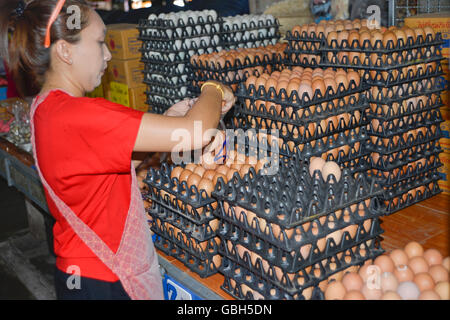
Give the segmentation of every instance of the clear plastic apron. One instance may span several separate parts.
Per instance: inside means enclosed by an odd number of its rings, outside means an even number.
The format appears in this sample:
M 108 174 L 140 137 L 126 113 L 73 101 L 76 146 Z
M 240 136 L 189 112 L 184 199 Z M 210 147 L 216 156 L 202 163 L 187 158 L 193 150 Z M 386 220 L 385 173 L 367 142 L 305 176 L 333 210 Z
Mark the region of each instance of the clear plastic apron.
M 31 139 L 36 168 L 44 186 L 60 212 L 79 237 L 108 268 L 118 276 L 125 290 L 133 300 L 163 300 L 162 282 L 157 255 L 154 248 L 144 209 L 140 191 L 137 184 L 137 180 L 133 164 L 131 162 L 131 176 L 132 176 L 130 205 L 121 241 L 118 249 L 115 254 L 94 231 L 89 228 L 55 193 L 45 180 L 40 169 L 36 153 L 34 127 L 34 115 L 38 105 L 47 97 L 48 93 L 43 96 L 35 98 L 31 107 Z

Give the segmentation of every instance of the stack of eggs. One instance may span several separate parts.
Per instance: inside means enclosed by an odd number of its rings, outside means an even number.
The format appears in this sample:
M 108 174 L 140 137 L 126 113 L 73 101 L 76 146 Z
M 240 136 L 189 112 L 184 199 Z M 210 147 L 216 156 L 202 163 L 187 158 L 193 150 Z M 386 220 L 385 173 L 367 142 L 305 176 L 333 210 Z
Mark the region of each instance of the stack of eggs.
M 218 250 L 220 242 L 217 232 L 220 220 L 213 214 L 217 207 L 217 202 L 211 195 L 217 182 L 223 179 L 225 183 L 237 176 L 241 177 L 251 169 L 260 172 L 266 160 L 240 154 L 239 157 L 235 151 L 230 151 L 225 162 L 219 160 L 205 161 L 208 154 L 218 159 L 220 154 L 205 153 L 200 164 L 190 163 L 183 165 L 169 165 L 164 162 L 159 170 L 151 168 L 143 181 L 146 185 L 144 197 L 150 221 L 150 228 L 156 235 L 154 242 L 156 247 L 168 255 L 172 256 L 183 262 L 189 269 L 203 277 L 209 276 L 216 273 L 221 263 L 221 257 Z
M 202 84 L 208 80 L 216 80 L 231 86 L 233 90 L 237 90 L 238 84 L 244 81 L 251 75 L 260 75 L 265 72 L 269 72 L 280 67 L 283 59 L 283 53 L 286 45 L 278 42 L 277 44 L 252 48 L 240 48 L 232 50 L 222 50 L 218 52 L 193 56 L 190 61 L 193 72 L 192 83 L 193 87 L 192 91 L 199 93 Z
M 433 195 L 440 192 L 437 182 L 439 178 L 437 168 L 441 165 L 438 156 L 441 151 L 439 140 L 441 135 L 439 124 L 443 120 L 439 109 L 442 105 L 440 94 L 444 87 L 439 78 L 443 73 L 440 64 L 442 57 L 439 47 L 442 42 L 441 36 L 428 27 L 411 29 L 406 27 L 400 28 L 392 27 L 388 29 L 363 30 L 328 34 L 322 65 L 358 70 L 365 73 L 364 79 L 371 87 L 368 93 L 370 105 L 367 116 L 370 120 L 369 132 L 371 143 L 373 174 L 383 180 L 385 189 L 384 198 L 387 215 Z
M 279 23 L 275 17 L 271 15 L 261 14 L 263 15 L 248 14 L 240 15 L 224 17 L 221 32 L 221 45 L 227 49 L 248 48 L 272 45 L 278 43 L 280 38 L 279 27 Z
M 347 32 L 365 27 L 367 28 L 367 20 L 363 19 L 363 20 L 356 19 L 354 20 L 329 20 L 331 21 L 323 20 L 318 23 L 319 24 L 314 23 L 294 26 L 291 31 L 286 32 L 285 40 L 287 41 L 288 45 L 286 52 L 286 60 L 285 64 L 293 66 L 314 67 L 319 66 L 321 61 L 321 48 L 322 42 L 331 32 L 335 33 L 341 31 L 345 31 Z
M 228 182 L 219 181 L 212 195 L 220 201 L 216 212 L 221 220 L 218 233 L 221 239 L 220 249 L 223 256 L 220 271 L 225 277 L 222 289 L 238 299 L 322 299 L 318 285 L 334 274 L 362 263 L 368 259 L 372 259 L 383 253 L 378 236 L 382 233 L 379 223 L 380 212 L 377 208 L 376 194 L 381 191 L 380 185 L 363 175 L 358 175 L 355 179 L 346 168 L 341 172 L 338 166 L 330 162 L 320 169 L 315 170 L 306 163 L 295 159 L 282 158 L 277 175 L 265 175 L 250 169 L 248 174 Z
M 163 113 L 169 107 L 183 99 L 193 95 L 189 91 L 190 81 L 187 76 L 191 73 L 189 66 L 190 57 L 197 54 L 210 53 L 220 49 L 220 31 L 221 21 L 214 9 L 200 11 L 182 12 L 156 15 L 152 14 L 145 20 L 140 20 L 138 27 L 140 31 L 139 39 L 143 41 L 142 50 L 142 60 L 145 64 L 144 73 L 144 81 L 147 85 L 147 102 L 154 113 Z
M 268 130 L 273 135 L 279 135 L 284 144 L 280 147 L 280 153 L 286 156 L 291 156 L 296 153 L 300 153 L 302 159 L 308 159 L 313 156 L 319 156 L 355 171 L 366 171 L 368 169 L 369 152 L 364 148 L 369 138 L 366 132 L 368 121 L 364 116 L 368 105 L 367 99 L 364 93 L 366 88 L 362 83 L 359 72 L 351 71 L 315 68 L 305 68 L 297 66 L 290 69 L 286 68 L 269 74 L 265 73 L 258 77 L 254 76 L 249 77 L 238 93 L 238 102 L 235 107 L 235 116 L 233 125 L 237 128 L 252 128 Z
M 450 265 L 450 257 L 443 257 L 439 251 L 431 248 L 426 250 L 417 242 L 410 242 L 402 249 L 396 249 L 387 254 L 380 255 L 373 261 L 369 260 L 357 270 L 349 270 L 330 279 L 323 287 L 325 299 L 330 300 L 340 299 L 349 300 L 450 300 L 450 285 L 449 281 Z

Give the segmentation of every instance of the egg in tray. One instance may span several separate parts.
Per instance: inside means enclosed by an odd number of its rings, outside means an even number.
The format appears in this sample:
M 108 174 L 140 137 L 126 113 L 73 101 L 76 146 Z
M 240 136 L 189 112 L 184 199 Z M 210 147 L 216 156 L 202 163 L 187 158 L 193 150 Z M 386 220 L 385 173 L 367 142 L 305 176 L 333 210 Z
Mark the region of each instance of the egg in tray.
M 300 159 L 308 159 L 315 156 L 336 162 L 343 167 L 356 171 L 365 171 L 369 169 L 368 164 L 370 153 L 366 148 L 369 137 L 367 133 L 367 126 L 369 122 L 366 116 L 366 111 L 369 106 L 366 92 L 369 87 L 362 82 L 359 72 L 328 68 L 324 69 L 296 66 L 294 67 L 250 77 L 241 86 L 237 94 L 238 102 L 235 107 L 233 122 L 234 128 L 238 128 L 266 130 L 274 135 L 278 134 L 280 138 L 280 153 L 286 156 L 298 155 Z
M 224 274 L 225 280 L 222 288 L 230 294 L 239 299 L 319 299 L 323 297 L 320 287 L 326 284 L 329 278 L 342 274 L 367 260 L 372 259 L 382 253 L 378 236 L 383 232 L 380 227 L 378 218 L 381 212 L 376 196 L 382 191 L 376 181 L 363 174 L 353 174 L 347 169 L 322 175 L 323 169 L 312 170 L 307 162 L 300 161 L 294 157 L 281 159 L 278 173 L 274 175 L 264 175 L 251 170 L 241 178 L 237 176 L 227 183 L 219 180 L 212 195 L 218 199 L 218 209 L 214 212 L 220 219 L 218 234 L 221 240 L 219 251 L 223 256 L 220 272 Z
M 239 147 L 235 146 L 234 151 L 229 148 L 225 159 L 220 148 L 216 152 L 212 151 L 213 161 L 200 161 L 203 157 L 192 163 L 176 165 L 164 162 L 159 169 L 150 168 L 144 180 L 143 197 L 147 205 L 146 210 L 149 218 L 150 228 L 156 235 L 155 246 L 167 254 L 176 258 L 184 263 L 189 269 L 203 277 L 209 276 L 216 273 L 221 263 L 221 256 L 218 250 L 221 241 L 217 234 L 220 220 L 214 213 L 218 206 L 217 201 L 211 194 L 218 181 L 228 182 L 236 176 L 245 175 L 251 168 L 253 172 L 260 171 L 268 160 L 249 151 L 238 154 Z M 268 149 L 260 150 L 260 154 L 268 154 Z M 265 137 L 265 145 L 269 145 Z

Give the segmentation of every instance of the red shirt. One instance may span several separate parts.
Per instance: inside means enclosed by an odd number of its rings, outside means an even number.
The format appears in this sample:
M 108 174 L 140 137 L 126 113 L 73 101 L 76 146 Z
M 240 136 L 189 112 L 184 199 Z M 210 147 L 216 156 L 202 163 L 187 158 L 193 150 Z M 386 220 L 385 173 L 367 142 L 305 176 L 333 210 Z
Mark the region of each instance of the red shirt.
M 43 176 L 61 200 L 69 206 L 115 253 L 120 243 L 130 203 L 131 177 L 131 157 L 143 113 L 100 98 L 73 97 L 59 90 L 50 93 L 37 109 L 34 118 L 36 150 L 39 164 Z M 56 221 L 53 231 L 54 235 L 54 249 L 57 257 L 56 266 L 66 273 L 69 266 L 79 266 L 82 276 L 111 282 L 119 280 L 117 276 L 103 264 L 74 232 L 46 192 L 46 197 L 49 209 Z

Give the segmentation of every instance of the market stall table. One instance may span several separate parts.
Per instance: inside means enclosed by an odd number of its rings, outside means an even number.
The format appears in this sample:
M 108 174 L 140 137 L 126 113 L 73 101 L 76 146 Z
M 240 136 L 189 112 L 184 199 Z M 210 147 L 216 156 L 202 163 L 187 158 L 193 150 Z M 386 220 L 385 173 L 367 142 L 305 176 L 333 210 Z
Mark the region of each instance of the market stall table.
M 440 251 L 443 256 L 449 256 L 449 213 L 450 195 L 442 193 L 401 210 L 389 216 L 381 217 L 383 230 L 384 228 L 382 247 L 388 252 L 396 248 L 400 248 L 410 241 L 418 241 L 425 249 L 434 248 Z M 158 250 L 160 265 L 167 276 L 165 280 L 169 279 L 182 286 L 186 289 L 187 294 L 194 298 L 215 300 L 220 299 L 234 299 L 221 289 L 224 279 L 220 273 L 204 278 L 189 270 L 184 264 L 173 257 L 168 256 Z M 7 180 L 10 186 L 14 186 L 44 210 L 48 210 L 45 203 L 40 202 L 35 193 L 31 194 L 34 189 L 24 186 L 24 177 L 30 185 L 36 185 L 37 173 L 33 167 L 33 157 L 28 153 L 20 149 L 0 136 L 0 175 Z M 20 182 L 16 180 L 17 176 L 11 174 L 11 164 L 17 172 L 22 173 Z M 174 292 L 166 292 L 168 298 L 174 298 Z

